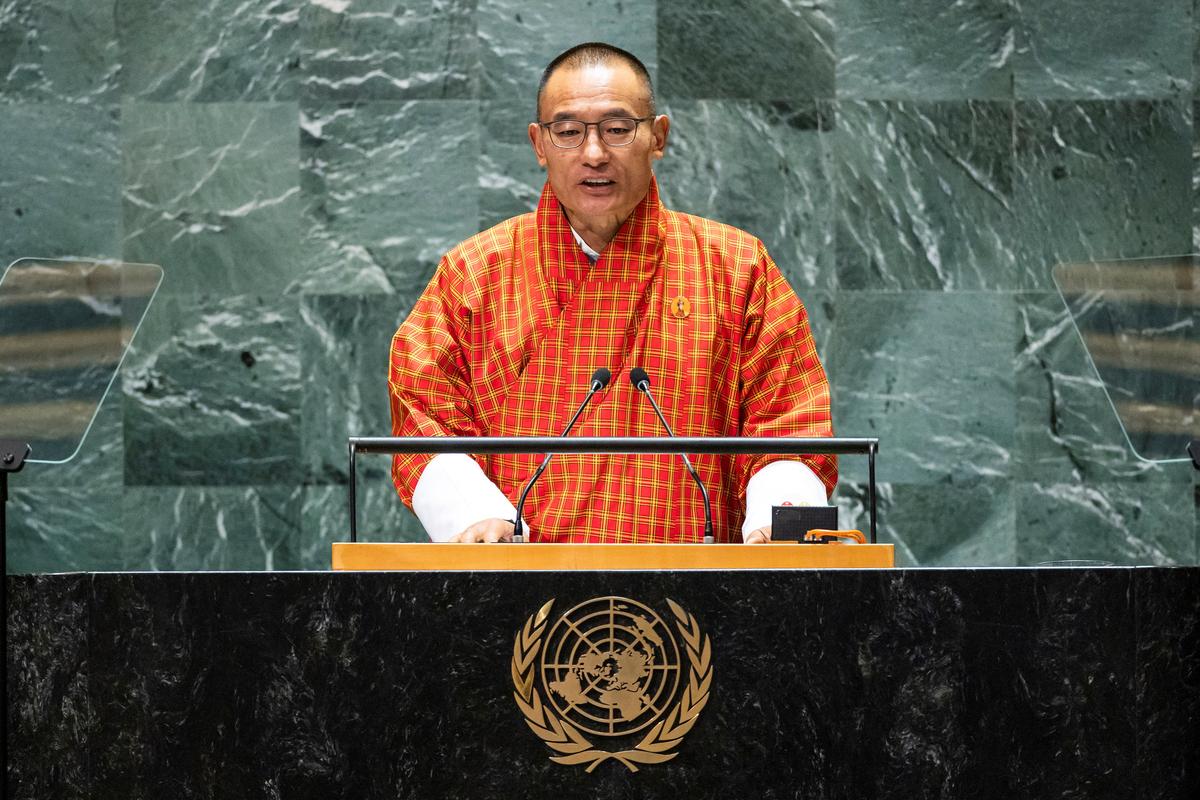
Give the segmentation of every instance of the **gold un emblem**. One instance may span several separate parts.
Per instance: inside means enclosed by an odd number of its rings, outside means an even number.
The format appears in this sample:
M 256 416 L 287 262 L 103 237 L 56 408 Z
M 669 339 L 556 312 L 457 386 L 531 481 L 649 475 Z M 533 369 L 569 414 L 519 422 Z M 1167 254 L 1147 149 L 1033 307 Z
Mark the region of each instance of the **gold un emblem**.
M 636 772 L 639 764 L 656 764 L 671 760 L 707 702 L 711 684 L 711 641 L 701 631 L 694 617 L 669 598 L 667 603 L 687 657 L 686 669 L 671 625 L 648 606 L 628 598 L 610 596 L 591 599 L 568 610 L 550 624 L 550 612 L 555 600 L 550 600 L 525 622 L 515 639 L 511 667 L 517 705 L 534 734 L 556 753 L 550 760 L 563 765 L 585 765 L 588 773 L 609 758 Z M 597 746 L 592 737 L 607 741 L 608 747 Z

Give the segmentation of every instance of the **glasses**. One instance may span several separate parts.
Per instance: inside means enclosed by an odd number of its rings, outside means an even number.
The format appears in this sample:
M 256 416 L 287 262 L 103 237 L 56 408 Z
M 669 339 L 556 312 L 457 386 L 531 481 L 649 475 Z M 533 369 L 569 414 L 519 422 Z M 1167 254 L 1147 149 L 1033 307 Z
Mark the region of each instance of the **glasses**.
M 604 144 L 614 147 L 628 146 L 635 140 L 639 124 L 654 119 L 653 115 L 640 118 L 632 118 L 616 117 L 603 119 L 594 123 L 589 123 L 578 120 L 557 120 L 549 123 L 541 122 L 536 123 L 549 132 L 552 143 L 558 148 L 567 149 L 577 148 L 586 140 L 588 128 L 595 126 Z

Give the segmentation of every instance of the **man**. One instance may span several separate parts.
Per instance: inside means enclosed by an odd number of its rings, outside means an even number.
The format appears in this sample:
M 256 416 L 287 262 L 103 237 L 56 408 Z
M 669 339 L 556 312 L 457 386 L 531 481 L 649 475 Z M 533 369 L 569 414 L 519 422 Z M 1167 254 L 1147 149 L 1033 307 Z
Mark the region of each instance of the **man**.
M 651 164 L 664 154 L 671 122 L 656 112 L 648 71 L 633 54 L 594 42 L 569 49 L 548 65 L 538 90 L 537 120 L 527 128 L 534 155 L 549 175 L 536 212 L 515 217 L 460 244 L 444 257 L 427 289 L 393 339 L 389 381 L 394 435 L 526 436 L 559 434 L 584 397 L 592 372 L 601 366 L 612 370 L 613 382 L 594 398 L 572 432 L 572 436 L 664 435 L 651 407 L 627 380 L 631 368 L 648 371 L 658 400 L 677 436 L 832 436 L 827 382 L 814 348 L 805 310 L 756 238 L 726 225 L 667 210 L 660 202 Z M 532 541 L 698 541 L 704 513 L 698 491 L 676 455 L 559 455 L 531 492 L 522 513 Z M 398 490 L 436 541 L 490 542 L 512 539 L 516 499 L 542 458 L 536 455 L 465 456 L 396 456 L 392 474 Z M 769 538 L 772 504 L 824 504 L 836 481 L 836 461 L 827 455 L 801 458 L 697 455 L 694 463 L 711 493 L 716 539 L 762 543 Z

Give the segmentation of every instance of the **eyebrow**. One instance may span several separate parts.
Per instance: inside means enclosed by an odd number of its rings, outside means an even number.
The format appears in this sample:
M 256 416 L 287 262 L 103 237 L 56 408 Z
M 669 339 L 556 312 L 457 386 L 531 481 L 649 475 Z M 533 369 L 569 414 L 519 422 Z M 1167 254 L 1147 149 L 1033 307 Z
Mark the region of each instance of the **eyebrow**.
M 605 119 L 613 117 L 624 118 L 633 118 L 637 116 L 627 108 L 623 107 L 611 107 L 600 114 L 600 119 Z M 579 119 L 576 113 L 566 111 L 562 111 L 554 115 L 551 121 L 568 120 L 575 120 Z

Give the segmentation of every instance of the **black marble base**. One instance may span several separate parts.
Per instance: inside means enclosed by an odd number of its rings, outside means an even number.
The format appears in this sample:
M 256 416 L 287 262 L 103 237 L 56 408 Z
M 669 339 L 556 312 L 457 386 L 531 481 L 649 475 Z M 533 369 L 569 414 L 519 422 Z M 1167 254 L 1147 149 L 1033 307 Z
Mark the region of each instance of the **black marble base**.
M 707 573 L 140 573 L 7 576 L 7 793 L 9 798 L 598 798 L 691 796 L 745 798 L 1195 798 L 1200 784 L 1200 568 L 1111 568 Z M 556 611 L 603 594 L 634 598 L 667 615 L 668 597 L 688 610 L 712 641 L 712 687 L 707 706 L 671 761 L 630 770 L 610 759 L 593 770 L 556 764 L 516 707 L 510 667 L 515 636 L 527 618 L 552 597 Z

